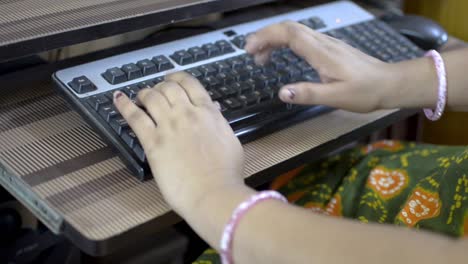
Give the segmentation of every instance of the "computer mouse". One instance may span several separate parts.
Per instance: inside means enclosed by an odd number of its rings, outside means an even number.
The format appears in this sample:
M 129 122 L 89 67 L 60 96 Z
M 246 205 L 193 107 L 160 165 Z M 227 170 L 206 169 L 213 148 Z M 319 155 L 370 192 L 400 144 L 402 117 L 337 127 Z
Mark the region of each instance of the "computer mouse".
M 421 48 L 425 50 L 438 49 L 445 44 L 448 40 L 448 34 L 444 28 L 439 24 L 434 21 L 427 18 L 421 16 L 411 15 L 406 15 L 402 16 L 393 16 L 383 20 L 386 22 L 392 27 L 406 37 Z

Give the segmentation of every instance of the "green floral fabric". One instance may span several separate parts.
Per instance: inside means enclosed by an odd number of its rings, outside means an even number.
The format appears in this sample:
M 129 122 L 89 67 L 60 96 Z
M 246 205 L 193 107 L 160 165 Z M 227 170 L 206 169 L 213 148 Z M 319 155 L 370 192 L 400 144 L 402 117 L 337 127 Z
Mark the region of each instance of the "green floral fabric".
M 280 176 L 272 183 L 271 188 L 277 190 L 286 196 L 290 202 L 317 213 L 331 216 L 352 218 L 364 222 L 374 222 L 427 230 L 444 234 L 448 236 L 460 238 L 468 235 L 468 147 L 439 146 L 390 141 L 381 141 L 370 145 L 353 149 L 319 162 L 307 165 Z M 194 264 L 214 264 L 221 263 L 217 252 L 209 248 Z

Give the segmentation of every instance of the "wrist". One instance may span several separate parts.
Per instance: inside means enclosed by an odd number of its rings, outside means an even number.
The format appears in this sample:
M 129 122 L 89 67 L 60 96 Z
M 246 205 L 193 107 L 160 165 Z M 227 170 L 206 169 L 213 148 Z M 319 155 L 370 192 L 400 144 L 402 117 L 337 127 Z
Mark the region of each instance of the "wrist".
M 225 227 L 232 215 L 235 209 L 243 202 L 256 193 L 256 191 L 245 185 L 228 185 L 224 186 L 221 186 L 208 192 L 197 202 L 197 206 L 185 210 L 181 215 L 188 224 L 212 247 L 219 250 L 219 243 Z
M 242 194 L 246 194 L 250 193 L 251 189 L 244 184 L 243 181 L 232 181 L 230 182 L 224 181 L 222 182 L 212 182 L 208 184 L 203 184 L 195 190 L 191 190 L 189 195 L 186 196 L 187 199 L 178 206 L 176 210 L 178 214 L 182 216 L 186 220 L 197 216 L 201 211 L 206 209 L 206 211 L 210 210 L 213 206 L 213 202 L 222 203 L 228 201 L 233 197 L 239 196 Z
M 434 63 L 428 58 L 419 58 L 421 59 L 392 64 L 387 64 L 384 70 L 386 74 L 382 81 L 382 92 L 380 104 L 380 108 L 386 109 L 405 108 L 431 108 L 435 107 L 437 100 L 437 96 L 438 81 Z

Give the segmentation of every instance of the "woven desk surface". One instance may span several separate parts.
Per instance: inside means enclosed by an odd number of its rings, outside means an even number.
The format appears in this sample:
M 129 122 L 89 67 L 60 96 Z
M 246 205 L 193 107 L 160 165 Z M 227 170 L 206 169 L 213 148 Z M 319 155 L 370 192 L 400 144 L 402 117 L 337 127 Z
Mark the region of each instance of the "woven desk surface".
M 65 101 L 50 88 L 47 82 L 34 89 L 24 89 L 13 88 L 3 89 L 0 99 L 0 162 L 6 170 L 2 183 L 8 189 L 26 203 L 29 198 L 29 208 L 36 212 L 46 225 L 56 232 L 60 232 L 64 220 L 89 240 L 104 240 L 163 215 L 170 211 L 153 180 L 143 183 L 132 177 L 118 157 L 80 117 L 66 105 Z M 334 111 L 260 139 L 245 145 L 246 160 L 245 175 L 247 177 L 296 156 L 322 144 L 337 138 L 353 130 L 387 115 L 388 111 L 365 114 L 354 114 L 342 111 Z
M 111 22 L 158 12 L 168 9 L 173 9 L 178 7 L 211 1 L 213 0 L 186 1 L 188 0 L 134 0 L 130 1 L 124 0 L 82 0 L 78 1 L 72 0 L 8 0 L 6 1 L 0 1 L 0 28 L 2 28 L 2 33 L 0 36 L 0 46 L 73 30 Z

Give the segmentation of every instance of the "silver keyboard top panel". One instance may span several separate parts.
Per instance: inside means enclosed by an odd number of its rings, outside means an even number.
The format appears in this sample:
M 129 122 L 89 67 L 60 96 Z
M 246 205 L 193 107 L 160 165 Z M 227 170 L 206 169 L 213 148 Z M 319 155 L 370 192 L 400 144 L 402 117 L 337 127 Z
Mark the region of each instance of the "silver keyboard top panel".
M 239 49 L 234 45 L 235 52 L 182 66 L 179 65 L 168 56 L 177 51 L 209 43 L 213 43 L 220 40 L 231 40 L 236 36 L 228 37 L 223 33 L 229 30 L 235 31 L 239 35 L 247 34 L 258 30 L 268 25 L 287 20 L 292 20 L 297 21 L 314 17 L 318 17 L 322 19 L 327 26 L 317 31 L 323 32 L 363 22 L 374 19 L 374 16 L 353 3 L 348 1 L 340 1 L 333 3 L 276 16 L 256 21 L 245 23 L 211 32 L 166 43 L 139 50 L 134 51 L 73 67 L 58 71 L 56 74 L 57 79 L 73 93 L 79 98 L 83 98 L 109 91 L 128 85 L 163 76 L 171 72 L 175 72 L 222 60 L 239 55 L 244 54 L 244 50 Z M 159 55 L 165 55 L 174 64 L 175 68 L 165 72 L 161 72 L 115 85 L 109 83 L 100 75 L 108 69 L 114 67 L 120 67 L 125 64 L 130 63 L 135 63 L 140 60 L 149 59 Z M 69 87 L 68 83 L 74 78 L 85 75 L 98 89 L 95 91 L 83 94 L 78 94 Z

